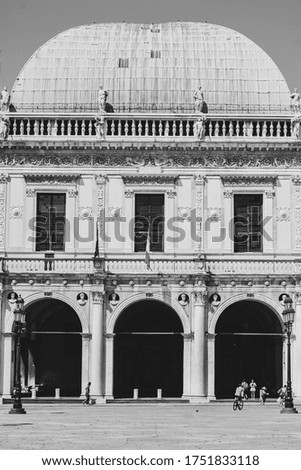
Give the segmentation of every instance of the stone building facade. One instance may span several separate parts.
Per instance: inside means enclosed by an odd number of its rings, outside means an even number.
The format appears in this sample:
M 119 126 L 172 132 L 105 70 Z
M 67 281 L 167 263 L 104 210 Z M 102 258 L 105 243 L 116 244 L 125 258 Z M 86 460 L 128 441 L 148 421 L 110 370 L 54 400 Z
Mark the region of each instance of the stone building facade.
M 267 386 L 272 397 L 286 379 L 286 337 L 283 332 L 284 295 L 292 297 L 297 316 L 293 328 L 293 389 L 296 401 L 301 398 L 301 197 L 299 115 L 290 108 L 290 92 L 278 68 L 260 48 L 237 32 L 216 25 L 177 22 L 158 25 L 109 24 L 84 26 L 61 33 L 39 49 L 24 66 L 12 89 L 10 107 L 1 117 L 9 120 L 7 136 L 3 133 L 0 142 L 0 170 L 1 332 L 0 394 L 10 396 L 13 385 L 14 349 L 14 293 L 24 297 L 28 331 L 22 345 L 22 387 L 37 386 L 39 395 L 52 395 L 57 387 L 63 396 L 81 396 L 88 381 L 92 383 L 91 393 L 99 402 L 133 397 L 178 399 L 196 402 L 232 397 L 237 383 L 243 379 Z M 195 109 L 193 94 L 201 82 L 208 113 Z M 100 83 L 107 91 L 105 109 L 97 107 L 97 93 Z

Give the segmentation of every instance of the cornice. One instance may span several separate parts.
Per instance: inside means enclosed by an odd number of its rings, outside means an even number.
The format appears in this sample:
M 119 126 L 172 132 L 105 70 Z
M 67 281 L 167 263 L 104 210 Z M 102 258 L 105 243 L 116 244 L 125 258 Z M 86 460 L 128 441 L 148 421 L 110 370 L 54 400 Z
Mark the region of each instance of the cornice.
M 50 174 L 44 173 L 46 174 L 24 174 L 24 178 L 27 184 L 51 184 L 55 185 L 64 184 L 75 184 L 77 183 L 80 176 L 79 174 Z

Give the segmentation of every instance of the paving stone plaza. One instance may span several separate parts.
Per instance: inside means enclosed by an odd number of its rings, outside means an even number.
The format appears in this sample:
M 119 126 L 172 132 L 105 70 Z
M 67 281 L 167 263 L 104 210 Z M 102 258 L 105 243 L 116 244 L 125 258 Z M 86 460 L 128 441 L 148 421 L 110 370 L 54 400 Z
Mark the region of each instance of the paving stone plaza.
M 119 404 L 86 406 L 61 404 L 57 405 L 30 404 L 25 406 L 27 413 L 23 415 L 9 415 L 10 405 L 1 405 L 0 410 L 0 449 L 41 450 L 187 450 L 262 450 L 301 450 L 301 413 L 289 415 L 280 414 L 279 406 L 274 403 L 269 403 L 264 407 L 257 403 L 246 403 L 242 411 L 233 411 L 231 402 L 204 405 L 176 404 Z

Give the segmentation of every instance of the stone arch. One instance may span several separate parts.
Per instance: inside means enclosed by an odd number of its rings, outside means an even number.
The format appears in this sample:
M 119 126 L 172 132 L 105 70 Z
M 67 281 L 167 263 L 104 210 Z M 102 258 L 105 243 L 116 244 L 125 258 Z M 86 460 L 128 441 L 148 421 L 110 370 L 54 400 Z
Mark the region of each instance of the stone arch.
M 51 297 L 45 297 L 43 293 L 30 293 L 28 296 L 27 293 L 21 293 L 25 303 L 25 308 L 29 306 L 38 301 L 44 300 L 50 298 L 60 300 L 68 305 L 74 310 L 78 317 L 81 324 L 83 334 L 89 332 L 89 322 L 86 313 L 79 306 L 76 301 L 69 297 L 65 295 L 58 293 L 53 292 Z M 5 328 L 5 332 L 11 332 L 12 330 L 14 319 L 13 309 L 6 315 Z
M 266 306 L 270 308 L 276 315 L 281 325 L 283 325 L 283 321 L 282 314 L 283 307 L 279 305 L 272 299 L 268 295 L 254 293 L 254 297 L 251 298 L 247 297 L 245 293 L 241 293 L 230 297 L 220 304 L 217 309 L 216 309 L 209 325 L 208 332 L 210 334 L 214 334 L 217 322 L 219 318 L 226 309 L 231 305 L 236 303 L 240 301 L 249 301 L 247 302 L 257 301 L 262 303 Z
M 119 316 L 126 308 L 135 303 L 143 300 L 147 301 L 156 300 L 172 308 L 179 317 L 182 323 L 184 334 L 187 334 L 191 332 L 190 327 L 188 316 L 185 311 L 174 299 L 170 298 L 168 300 L 164 298 L 164 296 L 159 294 L 155 294 L 149 298 L 145 296 L 145 293 L 138 293 L 127 298 L 120 302 L 114 310 L 108 322 L 107 327 L 107 334 L 113 334 L 116 322 Z

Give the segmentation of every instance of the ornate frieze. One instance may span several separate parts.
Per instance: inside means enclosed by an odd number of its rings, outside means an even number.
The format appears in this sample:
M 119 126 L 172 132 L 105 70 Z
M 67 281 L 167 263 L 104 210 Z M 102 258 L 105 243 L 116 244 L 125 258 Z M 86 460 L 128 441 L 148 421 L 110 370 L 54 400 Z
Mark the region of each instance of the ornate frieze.
M 133 175 L 128 176 L 124 176 L 123 179 L 125 185 L 174 185 L 176 177 L 175 176 L 155 175 Z
M 145 166 L 162 167 L 178 167 L 240 169 L 249 168 L 301 168 L 301 156 L 300 152 L 292 152 L 285 150 L 275 150 L 271 152 L 263 151 L 241 151 L 229 148 L 211 154 L 211 148 L 207 151 L 185 150 L 168 150 L 168 155 L 159 149 L 157 151 L 149 150 L 139 150 L 139 153 L 125 151 L 121 154 L 115 150 L 101 150 L 83 151 L 78 153 L 62 150 L 58 152 L 49 151 L 48 155 L 31 152 L 20 154 L 18 152 L 6 153 L 0 156 L 1 165 L 9 167 L 20 166 L 24 167 L 27 166 L 36 168 L 63 167 L 73 168 L 84 167 L 141 167 Z
M 39 184 L 56 185 L 73 184 L 77 184 L 78 180 L 81 176 L 78 174 L 24 174 L 24 177 L 27 184 Z
M 276 182 L 277 177 L 273 176 L 258 176 L 256 175 L 252 176 L 234 175 L 232 176 L 222 176 L 221 178 L 224 186 L 274 186 Z

